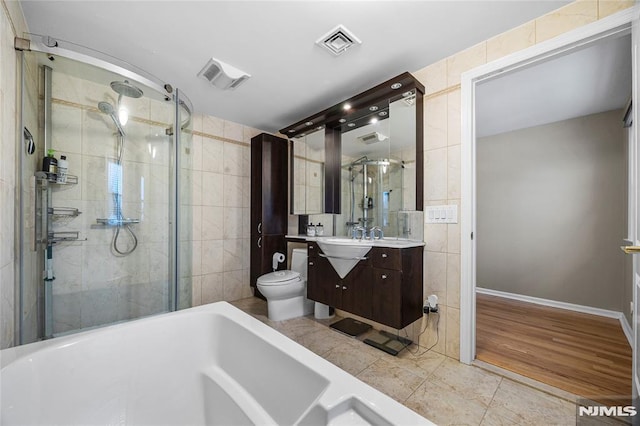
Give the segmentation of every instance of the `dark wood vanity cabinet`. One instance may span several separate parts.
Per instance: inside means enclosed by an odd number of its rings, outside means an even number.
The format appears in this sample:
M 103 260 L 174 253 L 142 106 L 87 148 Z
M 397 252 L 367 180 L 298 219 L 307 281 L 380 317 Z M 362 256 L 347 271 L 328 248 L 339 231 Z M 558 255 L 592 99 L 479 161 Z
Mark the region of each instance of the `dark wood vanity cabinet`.
M 399 249 L 382 247 L 374 247 L 370 253 L 373 266 L 373 320 L 398 329 L 405 327 L 422 316 L 423 294 L 423 247 L 416 247 Z
M 308 298 L 351 313 L 371 319 L 372 305 L 372 268 L 369 260 L 360 261 L 349 273 L 345 278 L 340 278 L 329 261 L 315 243 L 308 243 L 307 296 Z
M 251 138 L 251 205 L 250 214 L 251 218 L 250 279 L 250 286 L 255 287 L 258 276 L 272 271 L 272 257 L 275 252 L 287 253 L 285 237 L 287 231 L 288 217 L 288 140 L 263 133 Z M 286 269 L 286 264 L 279 266 Z
M 307 297 L 311 299 L 397 329 L 403 328 L 422 317 L 422 307 L 423 247 L 415 247 L 402 249 L 379 247 L 373 247 L 364 260 L 360 261 L 342 280 L 315 242 L 308 242 L 308 270 Z

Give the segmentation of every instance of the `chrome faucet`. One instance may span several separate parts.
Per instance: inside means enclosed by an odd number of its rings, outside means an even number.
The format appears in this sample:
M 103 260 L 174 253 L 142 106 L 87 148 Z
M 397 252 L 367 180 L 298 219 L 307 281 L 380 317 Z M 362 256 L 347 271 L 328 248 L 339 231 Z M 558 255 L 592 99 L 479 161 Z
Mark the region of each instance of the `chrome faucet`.
M 354 239 L 358 239 L 358 233 L 360 233 L 360 235 L 359 239 L 361 240 L 365 238 L 366 238 L 366 229 L 363 227 L 359 225 L 357 225 L 353 227 L 352 238 Z
M 371 228 L 370 233 L 370 239 L 372 240 L 376 239 L 376 231 L 379 235 L 377 239 L 382 240 L 384 237 L 383 231 L 380 226 L 375 226 Z

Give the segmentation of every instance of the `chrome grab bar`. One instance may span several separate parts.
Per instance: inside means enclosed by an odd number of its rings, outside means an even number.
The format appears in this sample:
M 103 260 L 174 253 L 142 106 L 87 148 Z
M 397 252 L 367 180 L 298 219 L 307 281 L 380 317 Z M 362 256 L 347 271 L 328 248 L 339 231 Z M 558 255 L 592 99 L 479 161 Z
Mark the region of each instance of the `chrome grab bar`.
M 345 260 L 366 260 L 369 258 L 367 257 L 350 257 L 334 256 L 330 256 L 323 253 L 319 253 L 319 256 L 322 257 L 327 258 L 331 258 Z

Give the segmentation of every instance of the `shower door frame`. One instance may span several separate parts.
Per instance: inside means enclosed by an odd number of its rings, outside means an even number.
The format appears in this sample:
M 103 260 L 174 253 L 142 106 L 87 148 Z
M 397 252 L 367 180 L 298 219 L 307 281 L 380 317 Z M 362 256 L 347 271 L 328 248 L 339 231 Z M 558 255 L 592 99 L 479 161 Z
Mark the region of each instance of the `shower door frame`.
M 166 308 L 169 313 L 179 309 L 179 278 L 180 270 L 178 245 L 181 239 L 179 216 L 181 196 L 179 189 L 179 183 L 181 154 L 180 149 L 181 138 L 180 113 L 179 109 L 181 104 L 193 114 L 192 102 L 181 92 L 141 69 L 134 73 L 126 67 L 137 68 L 131 64 L 116 58 L 73 43 L 57 40 L 53 47 L 44 44 L 44 40 L 52 40 L 51 38 L 29 33 L 31 40 L 16 38 L 15 49 L 19 51 L 21 62 L 19 108 L 20 114 L 18 146 L 18 164 L 20 200 L 16 207 L 17 222 L 19 229 L 16 233 L 17 246 L 20 250 L 18 257 L 20 263 L 16 271 L 15 286 L 15 341 L 16 346 L 26 344 L 23 331 L 24 321 L 22 295 L 25 289 L 23 270 L 22 251 L 25 241 L 23 218 L 22 150 L 24 143 L 24 102 L 26 78 L 25 67 L 25 51 L 29 51 L 50 54 L 72 60 L 114 73 L 148 87 L 159 93 L 171 98 L 174 104 L 174 117 L 173 128 L 179 130 L 172 133 L 173 148 L 171 154 L 172 179 L 170 185 L 169 250 L 169 272 L 168 276 L 169 296 Z M 50 295 L 43 291 L 43 295 L 38 304 L 39 314 L 38 339 L 53 337 L 47 336 L 46 330 L 51 329 L 52 324 L 46 325 L 46 307 L 51 304 Z M 36 252 L 42 252 L 42 241 L 36 241 Z M 37 279 L 39 291 L 44 279 Z M 45 137 L 44 144 L 50 143 L 50 138 Z M 50 107 L 45 100 L 45 109 Z M 40 275 L 43 270 L 35 272 Z M 66 48 L 69 44 L 73 49 Z M 83 331 L 80 329 L 73 332 Z

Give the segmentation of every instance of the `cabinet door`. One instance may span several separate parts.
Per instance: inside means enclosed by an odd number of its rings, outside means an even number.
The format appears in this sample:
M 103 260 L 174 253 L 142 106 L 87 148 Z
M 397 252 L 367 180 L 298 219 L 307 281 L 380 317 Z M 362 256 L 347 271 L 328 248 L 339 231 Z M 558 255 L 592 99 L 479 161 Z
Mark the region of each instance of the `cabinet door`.
M 307 297 L 312 300 L 326 304 L 330 306 L 337 307 L 339 303 L 339 290 L 341 287 L 339 283 L 339 277 L 327 259 L 323 257 L 309 257 L 307 260 Z
M 402 262 L 401 249 L 392 248 L 384 247 L 373 247 L 370 253 L 371 260 L 374 267 L 379 268 L 391 269 L 396 270 L 402 270 Z
M 373 320 L 395 328 L 402 328 L 402 272 L 378 268 L 373 268 L 373 287 L 372 296 Z
M 340 283 L 340 302 L 337 307 L 344 310 L 363 317 L 372 319 L 372 272 L 373 270 L 368 262 L 360 261 Z
M 288 140 L 269 135 L 262 135 L 261 166 L 262 170 L 261 177 L 261 191 L 262 203 L 261 210 L 262 230 L 263 234 L 286 234 L 288 221 Z

